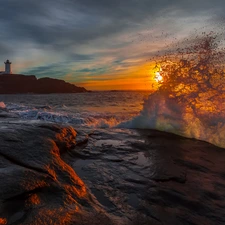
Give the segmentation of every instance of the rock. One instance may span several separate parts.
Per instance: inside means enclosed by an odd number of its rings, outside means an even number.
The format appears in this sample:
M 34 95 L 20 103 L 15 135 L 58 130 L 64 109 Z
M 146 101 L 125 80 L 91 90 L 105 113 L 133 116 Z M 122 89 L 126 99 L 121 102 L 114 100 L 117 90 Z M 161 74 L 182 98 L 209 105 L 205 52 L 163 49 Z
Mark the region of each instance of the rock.
M 44 224 L 53 224 L 57 225 L 70 224 L 75 224 L 83 218 L 87 219 L 89 214 L 97 213 L 99 208 L 98 203 L 96 204 L 83 181 L 79 178 L 75 171 L 63 160 L 63 154 L 71 150 L 76 144 L 76 131 L 71 127 L 61 127 L 53 124 L 41 123 L 22 123 L 18 122 L 14 123 L 13 120 L 11 122 L 1 123 L 0 128 L 0 224 L 4 224 L 7 220 L 7 224 L 20 224 L 27 225 L 35 224 L 39 225 Z
M 208 143 L 153 130 L 133 130 L 132 140 L 128 131 L 124 129 L 120 131 L 118 130 L 106 129 L 93 135 L 89 136 L 88 144 L 83 147 L 79 152 L 89 152 L 88 160 L 82 159 L 76 160 L 72 166 L 89 188 L 95 187 L 94 195 L 103 204 L 107 202 L 101 197 L 100 193 L 110 200 L 114 207 L 108 207 L 106 210 L 110 213 L 118 214 L 123 218 L 127 218 L 127 225 L 144 224 L 175 224 L 179 225 L 188 224 L 196 225 L 201 224 L 225 224 L 225 174 L 224 170 L 225 160 L 225 150 Z M 106 140 L 106 136 L 112 143 L 116 143 L 120 140 L 126 140 L 126 147 L 115 145 L 100 145 L 92 144 L 102 140 Z M 94 152 L 102 152 L 95 156 Z M 107 148 L 107 152 L 102 150 Z M 97 196 L 95 193 L 97 189 Z
M 43 78 L 37 79 L 34 75 L 8 74 L 2 74 L 4 75 L 0 75 L 0 94 L 13 94 L 34 93 L 40 94 L 59 93 L 70 93 L 87 92 L 87 90 L 86 89 L 82 87 L 78 87 L 63 80 L 56 79 L 50 78 Z
M 201 224 L 225 224 L 225 174 L 224 170 L 225 160 L 225 150 L 207 143 L 151 130 L 133 130 L 131 139 L 130 130 L 122 129 L 100 129 L 93 133 L 92 129 L 82 129 L 76 132 L 73 127 L 37 121 L 29 121 L 1 117 L 0 122 L 0 224 L 43 225 L 53 224 L 58 225 L 113 225 L 126 225 L 175 224 L 179 225 L 188 224 L 196 225 Z

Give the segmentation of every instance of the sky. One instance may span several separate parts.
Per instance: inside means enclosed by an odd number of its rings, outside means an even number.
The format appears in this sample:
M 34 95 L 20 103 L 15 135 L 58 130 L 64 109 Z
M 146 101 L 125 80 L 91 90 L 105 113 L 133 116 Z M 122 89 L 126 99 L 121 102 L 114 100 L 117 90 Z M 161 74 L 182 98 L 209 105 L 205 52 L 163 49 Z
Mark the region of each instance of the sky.
M 173 48 L 174 43 L 181 41 L 197 32 L 208 31 L 224 24 L 225 0 L 219 0 L 94 0 L 40 0 L 36 1 L 30 0 L 1 0 L 0 15 L 0 63 L 0 70 L 4 71 L 4 60 L 9 59 L 12 63 L 13 73 L 30 74 L 35 75 L 39 78 L 48 77 L 62 79 L 78 86 L 82 86 L 89 90 L 150 90 L 154 87 L 153 57 L 158 54 L 163 54 L 167 48 Z

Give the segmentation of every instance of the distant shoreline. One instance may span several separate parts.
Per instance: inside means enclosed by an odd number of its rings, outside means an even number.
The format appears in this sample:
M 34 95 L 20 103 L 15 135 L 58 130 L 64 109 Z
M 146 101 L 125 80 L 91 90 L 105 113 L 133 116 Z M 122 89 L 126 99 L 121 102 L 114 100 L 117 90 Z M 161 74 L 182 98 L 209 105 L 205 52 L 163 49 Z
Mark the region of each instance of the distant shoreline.
M 58 79 L 46 77 L 37 79 L 35 75 L 12 74 L 1 74 L 0 77 L 0 94 L 44 94 L 75 93 L 79 93 L 88 92 L 84 87 L 80 87 L 76 86 L 73 84 Z

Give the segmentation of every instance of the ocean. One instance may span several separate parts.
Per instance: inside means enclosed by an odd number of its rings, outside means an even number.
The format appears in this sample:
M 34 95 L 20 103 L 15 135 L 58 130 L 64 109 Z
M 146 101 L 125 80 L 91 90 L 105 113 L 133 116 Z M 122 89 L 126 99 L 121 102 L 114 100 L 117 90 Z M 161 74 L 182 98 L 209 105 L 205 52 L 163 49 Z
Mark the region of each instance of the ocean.
M 220 147 L 225 147 L 225 119 L 224 110 L 225 106 L 222 102 L 223 94 L 214 93 L 210 90 L 206 89 L 201 93 L 196 93 L 196 90 L 186 93 L 181 89 L 183 93 L 175 96 L 173 92 L 164 91 L 164 89 L 155 91 L 105 91 L 69 94 L 60 94 L 38 95 L 34 94 L 18 95 L 0 95 L 0 107 L 4 108 L 12 117 L 15 116 L 22 119 L 34 121 L 38 120 L 72 125 L 76 128 L 91 128 L 96 129 L 107 128 L 116 129 L 114 128 L 135 129 L 154 129 L 180 135 L 186 137 L 206 141 Z
M 100 92 L 94 92 L 70 94 L 60 94 L 38 95 L 33 94 L 21 95 L 0 95 L 0 101 L 9 112 L 17 115 L 22 119 L 37 120 L 41 120 L 60 123 L 72 124 L 77 127 L 98 128 L 111 128 L 115 127 L 121 123 L 129 120 L 138 115 L 142 109 L 144 100 L 148 97 L 150 92 L 146 91 L 121 91 L 116 92 L 108 91 Z

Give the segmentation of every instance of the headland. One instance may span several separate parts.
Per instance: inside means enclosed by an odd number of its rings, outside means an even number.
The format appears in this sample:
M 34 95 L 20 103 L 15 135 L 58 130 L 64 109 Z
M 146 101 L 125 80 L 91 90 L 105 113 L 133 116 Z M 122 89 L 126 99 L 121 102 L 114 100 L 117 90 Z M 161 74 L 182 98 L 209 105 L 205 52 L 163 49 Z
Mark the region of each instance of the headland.
M 86 89 L 82 87 L 78 87 L 63 80 L 55 79 L 46 77 L 44 78 L 37 79 L 36 76 L 32 75 L 12 74 L 1 74 L 0 77 L 0 94 L 24 94 L 28 93 L 39 94 L 63 93 L 74 93 L 87 92 L 87 90 Z
M 35 75 L 33 75 L 13 74 L 11 65 L 12 63 L 7 59 L 5 63 L 4 61 L 5 67 L 5 71 L 0 71 L 0 94 L 34 94 L 41 94 L 62 93 L 74 93 L 87 92 L 87 90 L 86 89 L 82 87 L 78 87 L 63 80 L 56 79 L 47 77 L 37 79 Z

